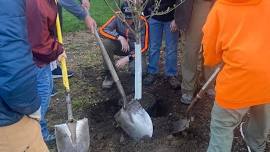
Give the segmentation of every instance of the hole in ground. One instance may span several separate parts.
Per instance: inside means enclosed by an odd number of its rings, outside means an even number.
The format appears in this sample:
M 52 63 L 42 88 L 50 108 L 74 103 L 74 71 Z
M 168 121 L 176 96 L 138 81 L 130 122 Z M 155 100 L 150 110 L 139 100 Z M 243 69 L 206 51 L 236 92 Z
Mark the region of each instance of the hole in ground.
M 160 99 L 158 100 L 156 100 L 154 105 L 151 108 L 147 109 L 146 109 L 150 116 L 155 118 L 160 117 L 165 117 L 169 115 L 169 107 L 164 100 Z

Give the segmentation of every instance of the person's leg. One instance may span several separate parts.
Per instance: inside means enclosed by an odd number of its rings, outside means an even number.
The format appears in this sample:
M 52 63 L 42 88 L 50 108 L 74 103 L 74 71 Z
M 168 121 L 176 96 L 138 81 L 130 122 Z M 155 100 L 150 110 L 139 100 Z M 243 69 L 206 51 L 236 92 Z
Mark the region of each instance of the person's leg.
M 142 76 L 145 76 L 147 72 L 147 66 L 146 55 L 144 52 L 142 55 Z M 129 70 L 134 77 L 135 75 L 135 60 L 134 60 L 130 62 L 129 65 Z
M 29 118 L 25 116 L 18 122 L 12 125 L 3 127 L 0 127 L 0 151 L 3 152 L 49 152 L 49 151 L 42 137 L 39 124 L 36 120 Z
M 120 42 L 116 40 L 104 39 L 103 42 L 105 48 L 109 56 L 111 61 L 112 61 L 113 65 L 115 65 L 114 55 L 119 55 L 117 56 L 125 55 L 124 52 L 121 51 L 121 49 L 122 47 Z M 104 58 L 103 57 L 103 62 L 105 73 L 108 73 L 109 75 L 109 70 L 106 63 Z
M 165 75 L 168 76 L 176 76 L 177 74 L 177 50 L 178 46 L 179 32 L 172 32 L 170 26 L 171 22 L 165 22 L 163 23 L 164 25 L 165 43 L 166 47 L 165 48 Z
M 212 110 L 211 117 L 211 122 L 210 126 L 211 134 L 210 140 L 207 152 L 231 152 L 231 150 L 233 138 L 234 129 L 239 125 L 242 120 L 243 116 L 246 114 L 249 109 L 248 108 L 244 109 L 239 109 L 235 110 L 231 109 L 224 109 L 220 107 L 215 103 Z
M 171 22 L 164 22 L 164 26 L 165 42 L 165 76 L 166 76 L 168 81 L 172 88 L 176 89 L 177 88 L 181 86 L 180 81 L 177 77 L 177 54 L 179 34 L 180 34 L 178 31 L 174 32 L 172 32 L 170 26 Z
M 163 30 L 163 26 L 162 22 L 156 20 L 151 18 L 150 20 L 149 18 L 149 29 L 150 41 L 148 57 L 148 62 L 149 60 L 147 71 L 148 74 L 147 75 L 145 78 L 143 83 L 146 85 L 150 85 L 155 82 L 156 76 L 156 75 L 159 71 L 159 66 L 160 50 L 162 43 Z
M 182 90 L 182 97 L 187 95 L 187 98 L 181 99 L 181 103 L 182 101 L 187 104 L 191 102 L 193 96 L 197 86 L 197 81 L 198 73 L 197 68 L 199 56 L 200 46 L 201 48 L 202 32 L 202 28 L 204 24 L 211 7 L 212 3 L 213 2 L 198 0 L 194 0 L 193 9 L 193 10 L 190 23 L 189 28 L 186 32 L 186 41 L 184 47 L 183 55 L 182 72 L 182 82 L 181 86 Z
M 47 65 L 41 68 L 38 68 L 37 81 L 37 88 L 38 94 L 41 100 L 41 118 L 40 122 L 42 134 L 45 141 L 49 141 L 54 139 L 52 135 L 50 135 L 47 127 L 46 116 L 47 111 L 50 103 L 51 97 L 50 97 L 52 90 L 52 75 L 50 65 Z
M 113 65 L 115 66 L 115 64 L 114 55 L 123 56 L 128 55 L 120 50 L 122 47 L 120 42 L 116 40 L 104 39 L 103 42 L 105 48 Z M 105 76 L 104 80 L 102 84 L 102 88 L 107 89 L 111 88 L 113 84 L 113 80 L 111 76 L 110 72 L 107 65 L 105 61 L 105 58 L 103 58 L 104 72 Z
M 150 29 L 150 41 L 149 56 L 148 73 L 153 74 L 157 74 L 159 71 L 159 66 L 160 50 L 162 42 L 163 30 L 163 26 L 162 22 L 158 21 L 154 19 L 150 19 L 149 22 L 149 27 L 150 25 L 149 31 Z
M 266 147 L 266 145 L 267 137 L 270 132 L 270 104 L 265 104 L 267 105 L 261 105 L 255 106 L 250 108 L 250 118 L 248 122 L 246 127 L 243 127 L 243 132 L 245 137 L 244 141 L 245 140 L 247 144 L 251 149 L 252 150 L 256 152 L 264 152 Z

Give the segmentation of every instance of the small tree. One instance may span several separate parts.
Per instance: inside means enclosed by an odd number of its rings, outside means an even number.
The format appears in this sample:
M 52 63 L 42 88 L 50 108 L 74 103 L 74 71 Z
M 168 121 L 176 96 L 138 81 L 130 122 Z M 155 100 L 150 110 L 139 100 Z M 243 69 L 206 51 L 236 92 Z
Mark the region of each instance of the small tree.
M 105 2 L 118 18 L 122 20 L 129 28 L 129 29 L 134 35 L 136 39 L 135 46 L 135 96 L 134 98 L 139 101 L 142 97 L 142 73 L 141 52 L 141 33 L 142 25 L 140 17 L 143 13 L 146 7 L 149 3 L 150 2 L 152 2 L 154 7 L 153 8 L 150 14 L 151 15 L 145 16 L 150 18 L 150 17 L 158 15 L 163 15 L 168 13 L 172 11 L 177 7 L 182 4 L 186 0 L 179 0 L 179 3 L 171 8 L 170 7 L 168 8 L 164 11 L 159 11 L 161 0 L 121 0 L 127 2 L 129 7 L 130 7 L 133 17 L 134 29 L 132 29 L 126 21 L 125 18 L 124 14 L 120 11 L 119 0 L 113 0 L 115 4 L 116 8 L 117 9 L 113 9 L 113 7 L 109 4 L 108 0 L 104 0 Z

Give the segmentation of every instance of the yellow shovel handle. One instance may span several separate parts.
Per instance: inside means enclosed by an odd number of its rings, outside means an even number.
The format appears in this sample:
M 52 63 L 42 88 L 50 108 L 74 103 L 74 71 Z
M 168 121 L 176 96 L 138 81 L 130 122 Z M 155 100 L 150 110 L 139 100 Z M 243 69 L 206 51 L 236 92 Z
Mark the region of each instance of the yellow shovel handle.
M 61 63 L 62 75 L 64 87 L 65 87 L 67 92 L 70 92 L 69 82 L 67 72 L 66 60 L 63 56 L 61 59 Z M 63 44 L 63 40 L 62 35 L 60 22 L 59 18 L 59 14 L 57 12 L 56 24 L 56 28 L 58 41 L 62 44 Z

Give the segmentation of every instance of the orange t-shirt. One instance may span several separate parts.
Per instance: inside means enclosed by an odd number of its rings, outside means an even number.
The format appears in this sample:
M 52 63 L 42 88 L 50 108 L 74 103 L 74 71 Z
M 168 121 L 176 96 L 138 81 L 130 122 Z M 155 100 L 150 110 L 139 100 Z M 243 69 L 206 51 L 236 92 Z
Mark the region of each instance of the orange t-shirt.
M 270 0 L 217 0 L 210 13 L 204 26 L 203 31 L 204 34 L 202 43 L 204 50 L 205 65 L 212 66 L 222 62 L 224 62 L 224 66 L 222 70 L 219 74 L 216 81 L 216 101 L 220 107 L 232 109 L 246 108 L 251 106 L 270 103 Z

